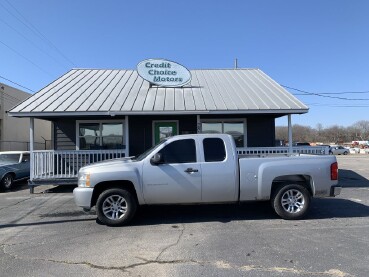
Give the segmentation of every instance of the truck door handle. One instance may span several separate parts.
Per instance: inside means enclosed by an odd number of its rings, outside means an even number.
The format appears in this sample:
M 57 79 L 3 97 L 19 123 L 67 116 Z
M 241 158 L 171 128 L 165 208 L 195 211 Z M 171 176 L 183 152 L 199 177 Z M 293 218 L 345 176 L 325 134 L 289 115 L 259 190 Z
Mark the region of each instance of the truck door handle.
M 198 169 L 188 168 L 183 172 L 190 173 L 198 172 Z

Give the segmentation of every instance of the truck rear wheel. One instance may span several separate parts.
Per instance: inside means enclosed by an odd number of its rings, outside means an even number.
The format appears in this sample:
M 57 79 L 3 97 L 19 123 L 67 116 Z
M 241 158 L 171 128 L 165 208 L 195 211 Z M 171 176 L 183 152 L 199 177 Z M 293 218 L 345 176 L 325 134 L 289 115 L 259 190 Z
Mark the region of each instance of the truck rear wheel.
M 281 218 L 289 220 L 299 219 L 303 218 L 306 214 L 310 205 L 310 199 L 311 197 L 309 192 L 304 186 L 296 184 L 290 184 L 288 185 L 280 186 L 275 192 L 271 200 L 273 207 L 275 211 Z
M 130 191 L 123 189 L 117 188 L 113 188 L 105 191 L 100 194 L 97 201 L 96 206 L 96 210 L 98 218 L 101 222 L 109 226 L 119 226 L 127 224 L 131 220 L 135 213 L 137 208 L 137 203 L 134 197 Z

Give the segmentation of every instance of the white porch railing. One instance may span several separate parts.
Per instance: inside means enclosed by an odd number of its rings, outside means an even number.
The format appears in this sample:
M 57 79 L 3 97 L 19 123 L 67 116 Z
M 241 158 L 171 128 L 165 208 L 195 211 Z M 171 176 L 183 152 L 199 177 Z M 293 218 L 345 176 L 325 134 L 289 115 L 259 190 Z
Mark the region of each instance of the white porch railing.
M 244 148 L 237 148 L 237 151 L 239 155 L 258 155 L 279 154 L 290 154 L 289 147 L 246 147 Z M 294 154 L 303 154 L 324 155 L 328 155 L 329 153 L 329 147 L 325 146 L 302 146 L 298 147 L 294 146 L 292 150 Z
M 120 158 L 126 156 L 126 149 L 115 149 L 113 150 L 70 150 L 72 151 L 56 150 L 33 151 L 31 159 L 31 181 L 35 179 L 46 179 L 69 178 L 75 178 L 78 176 L 78 172 L 81 167 L 97 162 L 109 159 Z
M 43 179 L 74 178 L 78 177 L 78 172 L 81 167 L 97 162 L 109 159 L 120 158 L 126 156 L 126 149 L 118 149 L 116 150 L 73 150 L 69 151 L 57 150 L 33 151 L 31 159 L 31 181 L 35 179 Z M 238 155 L 257 155 L 280 154 L 289 154 L 289 147 L 247 147 L 245 148 L 237 148 Z M 305 147 L 293 147 L 293 153 L 298 154 L 315 154 L 320 155 L 325 154 L 329 154 L 329 150 L 328 147 Z

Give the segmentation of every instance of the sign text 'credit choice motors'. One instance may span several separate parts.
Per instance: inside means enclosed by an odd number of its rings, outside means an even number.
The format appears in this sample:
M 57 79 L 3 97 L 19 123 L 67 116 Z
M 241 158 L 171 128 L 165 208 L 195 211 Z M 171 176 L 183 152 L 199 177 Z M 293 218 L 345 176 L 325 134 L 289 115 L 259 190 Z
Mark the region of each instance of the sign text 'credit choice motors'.
M 190 82 L 191 78 L 191 74 L 189 70 L 183 66 L 177 63 L 168 60 L 162 59 L 148 59 L 140 62 L 137 66 L 137 70 L 139 75 L 144 79 L 148 81 L 153 84 L 163 87 L 181 87 Z

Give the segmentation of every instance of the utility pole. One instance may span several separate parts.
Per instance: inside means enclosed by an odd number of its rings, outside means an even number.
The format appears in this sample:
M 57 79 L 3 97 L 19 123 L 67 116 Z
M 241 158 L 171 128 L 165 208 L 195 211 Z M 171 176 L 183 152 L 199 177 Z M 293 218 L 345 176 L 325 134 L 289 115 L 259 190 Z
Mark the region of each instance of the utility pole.
M 3 138 L 4 122 L 5 113 L 4 100 L 5 85 L 1 83 L 0 84 L 0 151 L 4 150 L 3 149 L 3 146 L 1 142 L 2 138 Z

